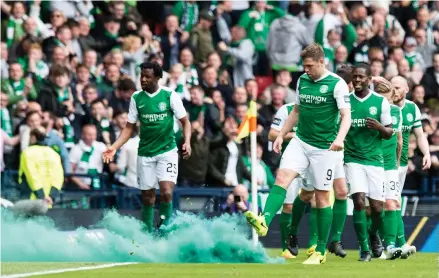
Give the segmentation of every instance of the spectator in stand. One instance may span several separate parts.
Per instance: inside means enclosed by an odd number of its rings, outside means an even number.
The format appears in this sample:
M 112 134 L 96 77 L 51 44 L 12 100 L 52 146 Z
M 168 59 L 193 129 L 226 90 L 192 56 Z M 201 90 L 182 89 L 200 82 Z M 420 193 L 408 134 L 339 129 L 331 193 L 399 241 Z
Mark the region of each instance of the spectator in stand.
M 312 42 L 312 36 L 309 35 L 309 31 L 300 21 L 298 18 L 288 14 L 273 21 L 268 34 L 266 49 L 270 61 L 271 67 L 274 71 L 279 71 L 285 69 L 292 73 L 293 79 L 297 79 L 304 72 L 299 68 L 300 60 L 300 54 L 301 50 Z
M 189 44 L 193 51 L 195 60 L 195 63 L 202 67 L 204 66 L 207 60 L 208 54 L 214 51 L 213 41 L 212 34 L 210 30 L 212 23 L 215 19 L 212 12 L 206 11 L 202 11 L 200 14 L 200 22 L 192 29 L 190 37 Z
M 438 47 L 433 44 L 428 44 L 427 41 L 426 32 L 425 30 L 421 28 L 417 28 L 414 35 L 417 45 L 416 52 L 420 54 L 424 62 L 424 66 L 423 71 L 427 68 L 432 66 L 433 56 L 433 55 L 437 48 Z
M 1 94 L 1 98 L 0 107 L 1 107 L 0 114 L 1 120 L 1 129 L 6 132 L 6 134 L 10 137 L 12 137 L 13 133 L 12 117 L 11 117 L 9 109 L 7 107 L 9 103 L 8 102 L 8 94 L 2 90 Z
M 72 34 L 71 30 L 67 24 L 65 24 L 57 28 L 56 32 L 55 37 L 51 37 L 43 41 L 43 46 L 44 52 L 51 57 L 55 47 L 61 47 L 65 52 L 67 56 L 76 56 L 75 50 L 73 49 L 71 44 L 72 40 Z
M 413 133 L 409 138 L 408 159 L 409 157 L 408 164 L 407 177 L 403 186 L 404 189 L 419 190 L 421 189 L 420 186 L 423 182 L 423 180 L 428 174 L 422 170 L 422 155 L 417 148 L 417 140 Z
M 163 69 L 167 71 L 175 64 L 178 63 L 179 55 L 180 51 L 185 47 L 188 39 L 188 32 L 180 32 L 178 24 L 178 17 L 175 15 L 169 15 L 166 19 L 165 24 L 166 28 L 165 32 L 161 36 L 160 43 L 164 56 L 164 60 Z
M 269 62 L 266 51 L 266 45 L 270 26 L 274 20 L 285 15 L 285 13 L 282 9 L 268 5 L 265 0 L 256 1 L 255 7 L 244 12 L 241 16 L 238 24 L 245 29 L 247 37 L 254 43 L 257 60 L 253 73 L 258 76 L 267 76 L 269 72 Z
M 416 85 L 413 89 L 412 93 L 411 100 L 417 105 L 421 112 L 426 108 L 426 104 L 424 99 L 425 95 L 425 90 L 423 86 L 421 85 Z
M 17 135 L 11 138 L 2 128 L 0 131 L 0 172 L 2 177 L 4 177 L 3 172 L 5 168 L 4 157 L 4 153 L 6 153 L 6 152 L 7 147 L 12 147 L 17 145 L 20 141 L 20 137 Z M 4 184 L 3 179 L 2 180 L 2 184 Z
M 68 19 L 67 24 L 69 27 L 71 31 L 72 36 L 70 44 L 71 49 L 73 50 L 73 54 L 75 54 L 80 64 L 83 60 L 83 51 L 79 41 L 80 35 L 80 27 L 79 22 L 73 19 Z
M 58 125 L 62 131 L 64 136 L 64 140 L 66 148 L 70 151 L 74 145 L 78 143 L 80 139 L 82 126 L 89 121 L 90 114 L 82 115 L 75 111 L 75 107 L 71 103 L 67 103 L 65 116 L 61 118 L 62 122 Z M 97 92 L 96 95 L 97 98 Z
M 65 116 L 66 106 L 66 102 L 73 103 L 73 97 L 69 83 L 70 83 L 69 72 L 65 66 L 55 65 L 51 69 L 49 76 L 49 80 L 43 84 L 40 90 L 37 101 L 41 104 L 43 110 L 53 112 L 56 116 L 61 117 Z
M 138 72 L 137 68 L 139 64 L 145 60 L 146 56 L 146 52 L 149 46 L 149 42 L 147 41 L 142 42 L 141 37 L 132 35 L 130 35 L 124 38 L 123 47 L 123 52 L 122 52 L 124 60 L 123 68 L 128 74 L 132 80 L 137 80 L 139 77 L 137 73 Z
M 100 142 L 96 141 L 97 135 L 97 130 L 95 126 L 91 124 L 87 124 L 82 127 L 82 139 L 74 146 L 70 152 L 70 160 L 72 168 L 72 173 L 79 174 L 84 174 L 93 176 L 102 173 L 103 167 L 102 155 L 106 148 L 105 144 Z M 76 187 L 85 190 L 90 190 L 92 184 L 92 180 L 89 178 L 72 177 L 71 180 Z M 99 187 L 97 179 L 93 179 L 93 186 Z
M 100 82 L 97 83 L 97 87 L 99 94 L 102 98 L 109 99 L 113 94 L 116 88 L 121 76 L 120 68 L 114 63 L 110 63 L 105 66 L 105 72 L 103 77 Z
M 422 78 L 421 83 L 424 87 L 426 92 L 425 97 L 426 102 L 430 99 L 439 98 L 439 52 L 436 52 L 433 56 L 433 66 L 426 69 L 426 71 Z
M 183 77 L 185 86 L 189 88 L 193 86 L 199 85 L 198 72 L 196 67 L 195 66 L 194 61 L 194 57 L 190 48 L 185 48 L 181 50 L 180 55 L 180 62 L 183 66 L 184 70 Z M 210 54 L 209 57 L 211 56 Z M 209 60 L 208 63 L 209 65 Z
M 52 57 L 51 55 L 49 67 L 51 68 L 55 65 L 58 65 L 67 67 L 69 69 L 70 64 L 69 57 L 64 48 L 60 46 L 57 46 L 53 48 Z
M 202 86 L 207 96 L 211 96 L 212 92 L 216 90 L 220 91 L 223 98 L 225 102 L 228 107 L 233 105 L 232 94 L 233 96 L 233 89 L 231 85 L 225 85 L 218 83 L 218 75 L 216 70 L 212 67 L 206 67 L 203 72 L 203 77 Z
M 120 47 L 120 44 L 122 41 L 119 36 L 120 26 L 120 22 L 113 17 L 107 16 L 104 20 L 104 32 L 99 33 L 98 34 L 96 30 L 94 35 L 96 40 L 94 47 L 94 49 L 104 55 L 111 51 L 114 47 Z
M 227 46 L 223 41 L 218 44 L 218 48 L 222 51 L 226 53 L 231 61 L 231 67 L 233 70 L 233 83 L 235 87 L 244 86 L 246 80 L 253 78 L 253 64 L 254 48 L 253 44 L 250 39 L 245 39 L 246 36 L 245 29 L 239 26 L 234 26 L 231 31 L 232 35 L 231 45 Z
M 402 42 L 405 36 L 405 32 L 400 23 L 394 16 L 389 14 L 389 2 L 391 2 L 387 0 L 385 1 L 375 2 L 371 3 L 371 7 L 374 11 L 373 15 L 378 14 L 384 19 L 384 23 L 385 29 L 390 29 L 398 35 L 400 43 L 401 42 Z M 372 30 L 374 27 L 373 20 L 373 16 L 368 16 L 367 21 Z
M 128 118 L 128 112 L 123 110 L 116 110 L 112 113 L 114 113 L 112 122 L 110 126 L 110 140 L 113 144 L 114 143 L 120 135 L 127 122 Z
M 210 156 L 207 176 L 206 180 L 209 185 L 214 186 L 235 186 L 239 184 L 244 180 L 242 178 L 251 179 L 251 174 L 246 168 L 242 159 L 242 154 L 239 147 L 235 141 L 237 135 L 238 127 L 236 122 L 232 117 L 228 117 L 225 121 L 223 131 L 227 139 L 222 145 L 215 148 L 211 148 L 210 152 Z
M 222 41 L 226 43 L 230 43 L 231 37 L 230 26 L 232 26 L 232 21 L 230 13 L 232 9 L 232 4 L 230 0 L 224 1 L 219 1 L 215 7 L 211 7 L 210 9 L 216 18 L 216 19 L 213 23 L 211 30 L 212 30 L 213 43 L 216 45 Z
M 93 81 L 96 82 L 98 77 L 99 79 L 100 77 L 100 72 L 97 66 L 97 55 L 96 51 L 92 49 L 89 49 L 84 52 L 84 59 L 83 63 L 89 70 L 91 74 Z
M 179 95 L 182 100 L 185 99 L 190 100 L 190 97 L 188 88 L 186 85 L 186 80 L 184 74 L 184 68 L 182 64 L 177 63 L 171 67 L 170 73 L 166 86 L 175 91 Z
M 0 42 L 1 49 L 0 50 L 0 78 L 3 79 L 7 79 L 9 76 L 9 70 L 8 57 L 8 53 L 7 44 L 4 42 Z
M 1 36 L 5 38 L 8 48 L 14 44 L 19 42 L 23 38 L 24 34 L 23 25 L 24 22 L 27 18 L 24 2 L 19 1 L 11 3 L 13 4 L 10 7 L 10 12 L 8 12 L 4 9 L 2 4 L 2 10 L 5 14 L 10 15 L 6 25 L 1 24 L 3 28 L 3 26 L 7 27 L 2 29 L 2 34 L 7 34 L 5 35 Z
M 90 124 L 92 124 L 96 127 L 97 133 L 96 140 L 104 143 L 108 146 L 111 145 L 110 134 L 110 122 L 108 118 L 108 112 L 104 103 L 101 99 L 97 99 L 91 103 L 91 115 Z
M 137 187 L 137 169 L 138 147 L 140 139 L 138 132 L 132 134 L 133 135 L 124 146 L 121 147 L 119 155 L 117 159 L 117 172 L 115 176 L 118 181 L 126 186 L 131 187 Z M 118 115 L 125 115 L 127 121 L 127 112 L 121 112 L 123 113 Z
M 405 39 L 404 48 L 404 55 L 407 60 L 409 63 L 410 68 L 412 68 L 415 63 L 419 64 L 422 68 L 426 67 L 424 66 L 425 64 L 421 54 L 417 52 L 417 43 L 414 37 L 408 37 Z
M 240 184 L 240 185 L 235 186 L 235 187 L 232 193 L 228 195 L 228 197 L 225 203 L 221 205 L 221 211 L 227 213 L 233 214 L 234 213 L 243 213 L 250 209 L 248 189 L 244 186 Z
M 9 97 L 9 106 L 14 105 L 20 101 L 25 100 L 35 100 L 37 97 L 37 93 L 34 86 L 33 81 L 30 75 L 25 77 L 22 67 L 19 62 L 14 62 L 9 65 L 9 78 L 1 81 L 1 90 L 7 93 Z
M 159 65 L 163 67 L 163 53 L 159 52 L 158 53 L 152 54 L 150 56 L 148 60 L 148 61 L 153 63 L 154 62 L 158 63 Z M 167 71 L 163 71 L 163 76 L 159 81 L 159 85 L 161 86 L 165 86 L 169 77 L 169 73 Z M 138 88 L 140 87 L 140 77 L 137 82 L 139 83 Z
M 255 101 L 258 99 L 259 91 L 259 89 L 257 81 L 254 79 L 247 79 L 245 83 L 245 88 L 247 92 L 248 96 L 249 99 Z M 283 79 L 281 80 L 285 80 L 287 79 Z M 282 84 L 284 84 L 283 82 Z
M 280 86 L 284 88 L 286 93 L 285 102 L 288 103 L 295 102 L 296 100 L 296 93 L 293 89 L 289 88 L 291 87 L 295 88 L 292 85 L 292 79 L 290 73 L 286 70 L 281 70 L 276 73 L 275 82 L 266 88 L 260 98 L 263 104 L 270 104 L 272 100 L 271 96 L 271 92 L 274 87 L 276 87 Z
M 265 189 L 270 189 L 274 186 L 275 180 L 270 168 L 262 160 L 264 145 L 264 143 L 260 138 L 257 142 L 257 163 L 255 171 L 257 176 L 258 190 Z M 251 161 L 251 157 L 247 155 L 243 157 L 244 163 L 250 172 L 252 167 Z M 246 180 L 244 184 L 251 190 L 251 180 Z
M 427 43 L 430 45 L 434 45 L 434 37 L 433 30 L 431 22 L 430 13 L 429 9 L 426 7 L 420 7 L 417 12 L 417 26 L 425 31 Z
M 227 70 L 227 66 L 223 64 L 222 60 L 219 53 L 217 52 L 213 52 L 209 54 L 207 62 L 207 66 L 212 67 L 217 70 L 218 80 L 219 84 L 227 85 L 232 84 L 232 81 L 230 76 Z
M 370 62 L 371 68 L 371 75 L 374 76 L 382 76 L 383 72 L 384 72 L 384 68 L 383 61 L 379 60 L 373 60 Z
M 136 91 L 135 82 L 130 79 L 121 79 L 123 80 L 119 80 L 118 85 L 115 91 L 114 90 L 114 94 L 109 101 L 109 115 L 113 115 L 113 111 L 119 110 L 123 111 L 128 112 L 129 108 L 129 105 L 132 94 Z
M 355 27 L 360 28 L 364 28 L 368 27 L 367 24 L 367 10 L 363 3 L 356 3 L 354 4 L 353 4 L 350 10 L 350 20 Z
M 18 58 L 18 62 L 22 65 L 23 70 L 29 75 L 31 75 L 36 84 L 38 84 L 45 78 L 46 78 L 49 73 L 49 68 L 47 64 L 43 60 L 43 53 L 40 44 L 36 43 L 30 45 L 26 56 Z
M 263 118 L 265 122 L 268 126 L 265 126 L 265 128 L 269 128 L 269 126 L 273 120 L 275 115 L 277 111 L 281 106 L 285 104 L 285 91 L 284 87 L 280 86 L 273 86 L 271 89 L 271 99 L 272 99 L 271 103 L 263 106 L 259 111 L 259 116 Z
M 191 32 L 194 26 L 198 23 L 199 11 L 199 7 L 197 1 L 187 0 L 183 0 L 185 1 L 179 1 L 174 5 L 172 13 L 177 16 L 179 20 L 180 26 L 179 26 L 182 32 Z
M 93 8 L 93 6 L 92 2 L 88 1 L 54 1 L 56 2 L 51 2 L 50 9 L 52 11 L 63 11 L 64 16 L 68 18 L 74 18 L 78 16 L 78 15 L 88 17 L 90 13 Z

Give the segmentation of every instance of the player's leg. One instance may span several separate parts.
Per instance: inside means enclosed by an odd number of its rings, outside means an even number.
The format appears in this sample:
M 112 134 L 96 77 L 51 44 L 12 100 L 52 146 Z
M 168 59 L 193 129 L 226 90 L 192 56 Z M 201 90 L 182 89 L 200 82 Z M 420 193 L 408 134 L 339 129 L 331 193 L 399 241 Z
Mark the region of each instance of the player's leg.
M 146 232 L 151 232 L 153 228 L 154 218 L 154 209 L 156 194 L 155 189 L 158 188 L 158 181 L 155 174 L 156 170 L 156 161 L 154 158 L 144 157 L 139 156 L 137 160 L 137 174 L 138 186 L 141 191 L 142 199 L 142 220 L 145 226 Z
M 342 152 L 335 152 L 327 150 L 315 149 L 309 152 L 308 151 L 310 162 L 310 181 L 314 186 L 317 211 L 317 221 L 318 239 L 315 251 L 303 264 L 323 264 L 326 260 L 326 248 L 332 222 L 333 214 L 330 199 L 330 195 L 333 188 L 333 184 L 336 164 L 341 160 Z
M 265 236 L 268 231 L 268 227 L 276 214 L 282 206 L 286 197 L 287 189 L 291 183 L 298 175 L 303 173 L 307 168 L 309 163 L 307 158 L 305 155 L 305 150 L 297 138 L 291 140 L 282 156 L 279 169 L 276 178 L 275 185 L 271 190 L 266 202 L 262 216 L 258 216 L 248 210 L 245 214 L 247 221 L 256 231 L 261 236 Z
M 282 248 L 282 252 L 281 256 L 287 259 L 295 258 L 287 248 L 287 243 L 292 216 L 293 203 L 298 194 L 299 188 L 299 184 L 300 178 L 296 178 L 290 185 L 287 190 L 286 198 L 285 199 L 280 217 L 280 226 L 281 234 Z
M 370 239 L 371 247 L 373 255 L 377 258 L 381 256 L 384 250 L 378 231 L 382 223 L 383 211 L 384 204 L 385 184 L 385 175 L 384 168 L 380 167 L 370 166 L 363 166 L 366 171 L 367 181 L 369 194 L 368 195 L 370 206 L 371 226 L 369 235 Z
M 391 260 L 395 259 L 400 257 L 402 251 L 401 248 L 395 247 L 396 243 L 396 239 L 397 227 L 398 224 L 397 219 L 397 214 L 396 210 L 399 197 L 399 179 L 397 170 L 389 170 L 385 172 L 386 181 L 385 188 L 385 211 L 384 218 L 382 224 L 383 228 L 383 232 L 380 232 L 381 237 L 384 237 L 384 241 L 386 248 L 386 259 Z
M 314 194 L 312 198 L 310 201 L 311 208 L 308 221 L 308 229 L 309 235 L 307 247 L 307 255 L 310 256 L 315 252 L 315 247 L 316 249 L 318 239 L 317 218 L 317 210 L 315 196 Z
M 178 173 L 178 155 L 177 151 L 170 151 L 157 156 L 157 172 L 156 174 L 159 181 L 160 189 L 160 199 L 159 212 L 161 223 L 165 225 L 168 224 L 173 212 L 173 203 L 172 205 L 173 190 L 177 179 Z
M 409 166 L 399 167 L 399 181 L 400 189 L 399 193 L 400 193 L 397 206 L 397 213 L 398 223 L 397 234 L 396 245 L 400 247 L 401 247 L 402 251 L 401 258 L 405 259 L 417 252 L 416 251 L 416 247 L 414 246 L 409 245 L 406 243 L 404 223 L 403 221 L 403 217 L 401 211 L 401 195 L 404 185 L 407 173 L 408 167 Z
M 353 217 L 354 227 L 356 233 L 360 248 L 360 257 L 359 261 L 370 261 L 371 257 L 369 247 L 367 233 L 367 226 L 365 197 L 367 192 L 366 175 L 362 165 L 354 163 L 346 163 L 344 166 L 345 173 L 348 186 L 348 193 L 351 197 L 353 201 L 354 205 Z

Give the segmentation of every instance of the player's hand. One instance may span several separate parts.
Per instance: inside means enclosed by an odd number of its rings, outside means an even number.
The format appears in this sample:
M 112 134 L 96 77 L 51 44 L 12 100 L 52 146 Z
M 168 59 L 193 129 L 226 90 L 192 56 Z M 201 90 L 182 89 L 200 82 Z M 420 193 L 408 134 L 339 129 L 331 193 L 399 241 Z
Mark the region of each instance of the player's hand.
M 428 155 L 424 155 L 423 160 L 423 166 L 422 170 L 426 170 L 430 169 L 431 165 L 431 157 L 429 153 Z
M 331 145 L 329 149 L 329 150 L 334 151 L 342 151 L 344 148 L 344 143 L 343 141 L 338 139 L 339 138 L 336 138 Z
M 104 164 L 105 163 L 109 163 L 113 161 L 115 153 L 116 153 L 116 149 L 114 147 L 110 146 L 104 152 L 102 156 Z
M 190 157 L 191 153 L 191 149 L 190 142 L 185 142 L 182 146 L 183 155 L 183 159 L 188 159 Z
M 373 129 L 377 130 L 380 129 L 381 125 L 377 120 L 371 118 L 367 118 L 366 121 L 366 125 L 369 129 Z
M 50 196 L 46 196 L 44 199 L 45 203 L 49 205 L 52 205 L 53 203 L 53 201 L 51 197 Z
M 276 153 L 280 154 L 282 150 L 283 138 L 281 136 L 278 136 L 274 142 L 273 145 L 273 149 Z

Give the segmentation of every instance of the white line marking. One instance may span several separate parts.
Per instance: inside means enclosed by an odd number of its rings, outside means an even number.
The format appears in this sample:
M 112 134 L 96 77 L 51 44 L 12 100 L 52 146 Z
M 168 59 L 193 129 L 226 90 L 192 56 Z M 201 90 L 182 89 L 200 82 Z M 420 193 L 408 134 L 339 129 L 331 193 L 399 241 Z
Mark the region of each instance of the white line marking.
M 100 269 L 107 268 L 108 268 L 126 265 L 137 264 L 136 262 L 128 262 L 124 263 L 116 263 L 108 264 L 93 266 L 85 267 L 71 268 L 52 270 L 35 272 L 27 273 L 15 274 L 3 276 L 0 277 L 7 278 L 17 278 L 34 276 L 41 275 L 45 275 L 62 273 L 79 271 Z

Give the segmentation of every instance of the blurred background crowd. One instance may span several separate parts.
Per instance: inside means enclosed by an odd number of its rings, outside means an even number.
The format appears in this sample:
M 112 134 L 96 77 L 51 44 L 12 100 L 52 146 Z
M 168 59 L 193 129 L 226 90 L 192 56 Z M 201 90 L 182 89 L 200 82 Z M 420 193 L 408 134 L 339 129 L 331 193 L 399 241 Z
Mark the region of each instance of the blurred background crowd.
M 297 79 L 303 73 L 299 54 L 303 48 L 314 41 L 324 46 L 327 68 L 333 72 L 343 64 L 370 63 L 374 76 L 383 76 L 389 79 L 399 74 L 409 80 L 410 90 L 408 97 L 418 105 L 421 111 L 424 131 L 431 145 L 432 167 L 428 173 L 421 170 L 422 159 L 414 137 L 409 140 L 409 168 L 405 189 L 418 190 L 427 182 L 429 191 L 439 190 L 436 179 L 439 175 L 439 1 L 410 1 L 286 1 L 144 1 L 34 0 L 30 1 L 1 1 L 1 114 L 3 171 L 18 170 L 21 151 L 29 146 L 30 130 L 43 126 L 48 133 L 46 143 L 60 153 L 65 174 L 106 174 L 110 183 L 122 186 L 136 186 L 136 150 L 139 139 L 136 134 L 119 152 L 114 163 L 104 166 L 100 157 L 106 146 L 114 142 L 127 122 L 127 113 L 131 95 L 140 88 L 138 65 L 145 61 L 155 61 L 163 66 L 164 75 L 160 82 L 176 91 L 183 100 L 192 124 L 192 158 L 180 163 L 178 187 L 237 186 L 236 191 L 243 191 L 242 198 L 249 198 L 242 186 L 248 186 L 250 177 L 247 139 L 239 144 L 234 141 L 240 122 L 246 117 L 250 99 L 258 102 L 258 185 L 263 189 L 272 186 L 280 157 L 272 151 L 267 135 L 275 113 L 284 104 L 295 100 Z M 89 178 L 66 177 L 65 188 L 88 190 L 101 186 Z M 176 122 L 175 129 L 177 140 L 181 139 L 180 128 Z

